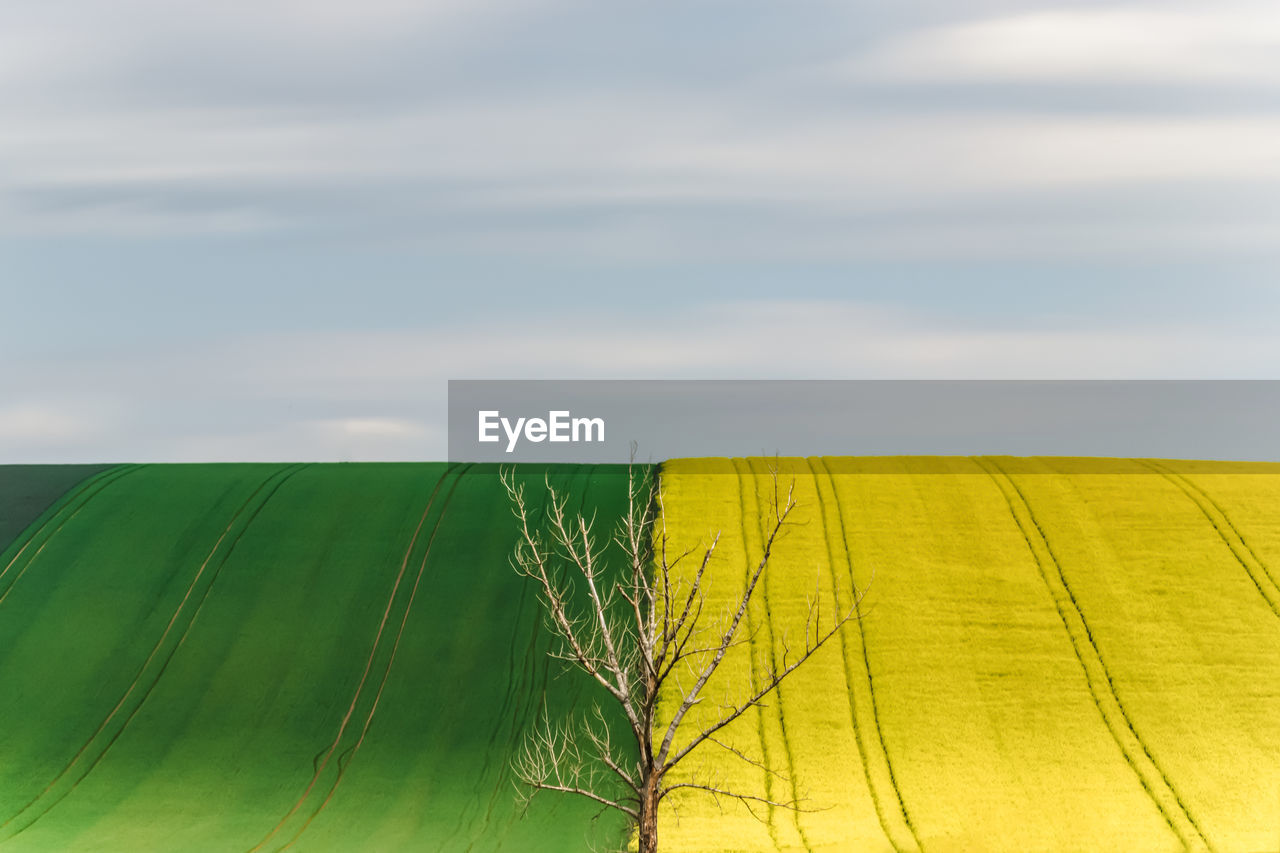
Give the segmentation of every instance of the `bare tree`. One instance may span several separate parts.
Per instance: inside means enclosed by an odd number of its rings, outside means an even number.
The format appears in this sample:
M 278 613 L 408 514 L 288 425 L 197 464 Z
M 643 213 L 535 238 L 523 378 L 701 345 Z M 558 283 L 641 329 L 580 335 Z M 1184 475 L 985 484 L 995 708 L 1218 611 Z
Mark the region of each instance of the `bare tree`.
M 558 642 L 551 652 L 594 679 L 620 709 L 635 745 L 615 743 L 604 710 L 597 704 L 584 719 L 543 720 L 531 731 L 512 765 L 526 801 L 539 791 L 558 791 L 582 796 L 627 815 L 636 826 L 640 853 L 657 850 L 659 804 L 674 791 L 688 789 L 754 806 L 801 810 L 801 802 L 772 799 L 760 793 L 732 789 L 722 778 L 681 775 L 671 782 L 667 775 L 708 741 L 775 775 L 779 775 L 723 739 L 723 730 L 775 691 L 782 682 L 858 614 L 862 591 L 853 588 L 851 607 L 830 613 L 825 625 L 819 589 L 809 598 L 803 645 L 792 649 L 784 635 L 780 656 L 751 661 L 753 678 L 711 701 L 707 686 L 731 648 L 751 641 L 745 626 L 749 606 L 773 557 L 774 545 L 796 506 L 793 483 L 782 493 L 776 469 L 772 471 L 772 512 L 761 555 L 747 576 L 745 588 L 717 613 L 708 612 L 709 570 L 721 535 L 717 532 L 708 543 L 670 554 L 660 489 L 655 490 L 652 469 L 631 467 L 628 510 L 610 536 L 625 556 L 623 567 L 605 565 L 610 540 L 595 533 L 596 518 L 569 511 L 567 496 L 546 482 L 545 520 L 536 523 L 523 486 L 508 469 L 501 475 L 521 531 L 512 562 L 517 571 L 537 582 L 549 625 Z M 660 720 L 659 696 L 665 697 L 665 717 Z M 575 584 L 585 586 L 585 597 L 574 593 Z

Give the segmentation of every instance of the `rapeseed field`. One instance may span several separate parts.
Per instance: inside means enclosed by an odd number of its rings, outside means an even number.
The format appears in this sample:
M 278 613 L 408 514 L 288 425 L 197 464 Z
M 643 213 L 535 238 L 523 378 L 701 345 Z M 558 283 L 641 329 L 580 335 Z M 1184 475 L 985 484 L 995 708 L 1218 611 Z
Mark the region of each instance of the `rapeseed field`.
M 727 729 L 724 750 L 709 745 L 702 761 L 683 772 L 778 802 L 799 800 L 800 810 L 713 800 L 700 793 L 674 793 L 664 804 L 662 840 L 669 851 L 859 850 L 934 851 L 1266 851 L 1280 846 L 1280 468 L 1183 462 L 976 458 L 815 459 L 677 460 L 662 467 L 663 502 L 674 546 L 689 547 L 722 530 L 714 577 L 724 602 L 739 590 L 772 513 L 773 468 L 799 501 L 750 614 L 754 640 L 732 651 L 709 695 L 724 701 L 802 638 L 809 600 L 816 594 L 826 614 L 849 606 L 854 589 L 864 590 L 860 619 L 781 685 L 767 705 Z

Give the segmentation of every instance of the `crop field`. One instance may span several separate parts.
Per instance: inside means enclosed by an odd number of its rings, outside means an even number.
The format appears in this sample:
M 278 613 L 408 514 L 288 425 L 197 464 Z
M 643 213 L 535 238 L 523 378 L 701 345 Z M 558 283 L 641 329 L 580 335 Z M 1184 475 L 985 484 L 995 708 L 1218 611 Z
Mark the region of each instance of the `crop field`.
M 584 803 L 544 796 L 519 816 L 508 767 L 509 752 L 538 708 L 560 714 L 594 698 L 581 680 L 556 677 L 534 593 L 507 563 L 516 530 L 495 470 L 449 468 L 443 464 L 347 465 L 124 465 L 76 472 L 0 470 L 0 496 L 30 516 L 23 530 L 0 543 L 0 851 L 355 851 L 359 850 L 568 851 L 617 844 L 625 827 Z M 621 512 L 627 483 L 615 468 L 521 469 L 539 487 L 545 472 L 603 517 Z
M 802 811 L 714 800 L 686 790 L 663 802 L 660 842 L 667 851 L 1153 851 L 1206 850 L 1240 853 L 1280 851 L 1280 467 L 1231 469 L 1219 463 L 1113 462 L 1103 471 L 1080 460 L 894 458 L 861 465 L 854 459 L 779 459 L 783 486 L 794 480 L 799 503 L 748 618 L 753 642 L 732 651 L 709 695 L 723 701 L 802 640 L 809 598 L 817 596 L 825 615 L 850 606 L 853 587 L 865 589 L 860 618 L 781 685 L 764 710 L 744 716 L 726 731 L 725 744 L 779 773 L 775 775 L 711 744 L 683 778 L 707 778 L 777 802 L 800 800 Z M 712 598 L 730 601 L 759 552 L 772 507 L 771 460 L 680 460 L 663 466 L 663 503 L 675 545 L 693 545 L 722 530 Z
M 687 724 L 693 728 L 802 642 L 810 597 L 828 619 L 864 589 L 859 618 L 719 740 L 755 764 L 710 741 L 680 772 L 775 801 L 801 801 L 802 811 L 676 794 L 663 803 L 659 848 L 674 853 L 733 851 L 1202 851 L 1249 853 L 1280 850 L 1280 469 L 1150 461 L 1018 460 L 997 458 L 682 460 L 663 465 L 661 498 L 674 548 L 724 533 L 711 568 L 710 609 L 734 599 L 761 550 L 772 504 L 772 463 L 800 501 L 747 619 L 751 643 L 734 649 Z M 549 642 L 534 589 L 509 566 L 515 526 L 495 469 L 441 464 L 189 465 L 0 468 L 0 853 L 180 851 L 505 851 L 543 853 L 618 849 L 627 827 L 584 800 L 542 794 L 521 814 L 508 762 L 535 713 L 583 710 L 601 696 L 547 655 Z M 544 475 L 605 522 L 625 510 L 625 470 L 596 466 L 519 469 L 537 499 Z

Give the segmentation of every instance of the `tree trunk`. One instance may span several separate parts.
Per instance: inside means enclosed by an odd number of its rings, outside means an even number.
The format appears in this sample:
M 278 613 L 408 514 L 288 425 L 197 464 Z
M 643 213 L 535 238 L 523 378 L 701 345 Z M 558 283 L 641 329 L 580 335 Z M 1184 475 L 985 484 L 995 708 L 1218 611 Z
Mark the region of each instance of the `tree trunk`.
M 641 794 L 640 813 L 638 827 L 638 853 L 657 853 L 657 813 L 658 805 L 659 777 L 658 773 L 652 773 L 644 784 Z

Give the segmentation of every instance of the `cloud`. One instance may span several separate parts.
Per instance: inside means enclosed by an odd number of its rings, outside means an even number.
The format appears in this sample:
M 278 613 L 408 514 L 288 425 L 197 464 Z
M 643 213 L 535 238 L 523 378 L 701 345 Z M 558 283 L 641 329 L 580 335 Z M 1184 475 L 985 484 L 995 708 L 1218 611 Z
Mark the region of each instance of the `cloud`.
M 404 418 L 352 417 L 285 420 L 262 424 L 245 424 L 229 427 L 213 424 L 187 432 L 175 431 L 146 437 L 145 442 L 136 442 L 130 452 L 109 458 L 146 459 L 156 461 L 310 461 L 349 462 L 410 461 L 444 458 L 445 430 Z
M 871 113 L 811 114 L 742 131 L 733 105 L 674 98 L 622 104 L 603 96 L 550 96 L 537 100 L 439 106 L 352 122 L 342 116 L 280 115 L 224 110 L 148 110 L 53 116 L 0 131 L 0 147 L 11 165 L 10 183 L 48 189 L 133 187 L 159 194 L 185 188 L 253 186 L 265 196 L 288 186 L 387 188 L 391 180 L 445 180 L 443 201 L 475 206 L 582 200 L 742 201 L 752 198 L 843 198 L 855 186 L 879 199 L 895 193 L 938 195 L 1018 188 L 1031 189 L 1093 181 L 1276 178 L 1280 171 L 1273 153 L 1280 138 L 1280 118 L 1266 116 L 1225 117 L 1066 115 L 1030 112 L 955 112 L 944 109 L 893 116 Z
M 357 437 L 361 436 L 390 437 L 420 436 L 426 431 L 422 425 L 405 419 L 391 418 L 363 417 L 365 418 L 343 418 L 330 421 L 318 421 L 316 426 L 343 436 Z
M 0 11 L 0 250 L 19 259 L 0 285 L 20 307 L 3 339 L 11 375 L 0 376 L 0 451 L 10 460 L 412 458 L 441 456 L 444 384 L 449 377 L 1256 376 L 1280 360 L 1273 334 L 1228 328 L 1275 314 L 1264 282 L 1273 281 L 1280 219 L 1280 116 L 1275 112 L 1280 14 L 1268 5 L 1131 4 L 1045 6 L 1024 0 L 903 7 L 806 3 L 592 5 L 579 0 L 283 1 L 176 4 L 162 0 L 49 0 Z M 809 297 L 876 293 L 881 303 Z M 1120 315 L 1083 316 L 1118 301 Z M 1166 297 L 1172 278 L 1185 296 Z
M 931 28 L 898 37 L 838 66 L 841 73 L 863 79 L 927 82 L 1035 82 L 1160 83 L 1177 84 L 1213 82 L 1275 87 L 1280 84 L 1280 10 L 1272 3 L 1222 4 L 1110 4 L 1103 8 L 1057 7 Z
M 30 388 L 18 393 L 13 389 L 5 395 L 9 402 L 0 410 L 0 464 L 54 462 L 107 450 L 113 442 L 113 432 L 120 422 L 109 406 L 105 406 L 99 389 L 80 384 L 72 380 L 59 390 L 57 401 L 50 401 L 46 389 Z
M 943 96 L 878 102 L 832 94 L 828 79 L 1080 81 L 1107 84 L 1143 75 L 1180 74 L 1270 80 L 1280 14 L 1257 7 L 1124 6 L 1106 9 L 1053 8 L 903 33 L 873 15 L 857 41 L 833 7 L 807 3 L 756 68 L 720 44 L 695 79 L 664 78 L 656 54 L 613 62 L 619 34 L 585 6 L 551 0 L 469 3 L 374 0 L 357 8 L 331 1 L 216 4 L 182 9 L 154 0 L 79 3 L 76 16 L 52 2 L 6 13 L 0 33 L 0 104 L 11 120 L 0 126 L 0 234 L 18 239 L 277 239 L 359 247 L 392 245 L 476 257 L 588 258 L 624 264 L 642 260 L 1131 257 L 1273 251 L 1276 212 L 1254 197 L 1280 181 L 1280 120 L 1273 111 L 1132 113 L 1085 106 L 1056 111 L 1041 103 L 964 107 Z M 830 33 L 821 44 L 862 42 L 863 49 L 820 79 L 790 73 L 804 54 L 793 44 L 824 22 Z M 643 39 L 655 39 L 662 6 L 627 18 Z M 739 26 L 752 46 L 751 23 L 767 13 L 753 5 Z M 558 76 L 544 78 L 538 59 L 554 58 Z
M 82 438 L 94 432 L 93 425 L 85 422 L 78 416 L 58 408 L 32 403 L 0 408 L 0 441 L 25 442 L 59 442 Z
M 351 51 L 412 38 L 422 42 L 455 40 L 461 33 L 503 17 L 517 18 L 554 4 L 554 0 L 365 0 L 356 7 L 341 0 L 225 0 L 221 3 L 176 5 L 166 0 L 49 0 L 45 3 L 16 6 L 4 10 L 5 38 L 23 49 L 17 52 L 31 72 L 54 72 L 58 63 L 72 60 L 76 69 L 91 67 L 103 74 L 128 66 L 131 51 L 174 59 L 183 51 L 194 58 L 209 58 L 230 47 L 250 48 L 244 58 L 252 62 L 263 58 L 251 48 L 269 42 L 282 49 L 276 59 L 286 59 L 289 52 Z M 182 51 L 167 53 L 165 44 L 181 46 Z M 94 45 L 98 48 L 85 53 L 81 49 Z
M 1119 116 L 1013 113 L 813 114 L 741 130 L 732 104 L 701 104 L 680 98 L 622 105 L 603 98 L 560 96 L 537 101 L 443 106 L 349 122 L 339 118 L 220 110 L 145 111 L 49 118 L 0 129 L 0 156 L 12 172 L 1 177 L 0 229 L 14 236 L 331 235 L 353 244 L 382 241 L 481 255 L 591 256 L 606 259 L 736 257 L 951 257 L 1070 256 L 1270 250 L 1275 210 L 1249 199 L 1280 181 L 1280 118 L 1264 116 Z M 1022 199 L 1001 220 L 990 210 L 993 199 Z M 1152 199 L 1134 215 L 1134 202 Z

